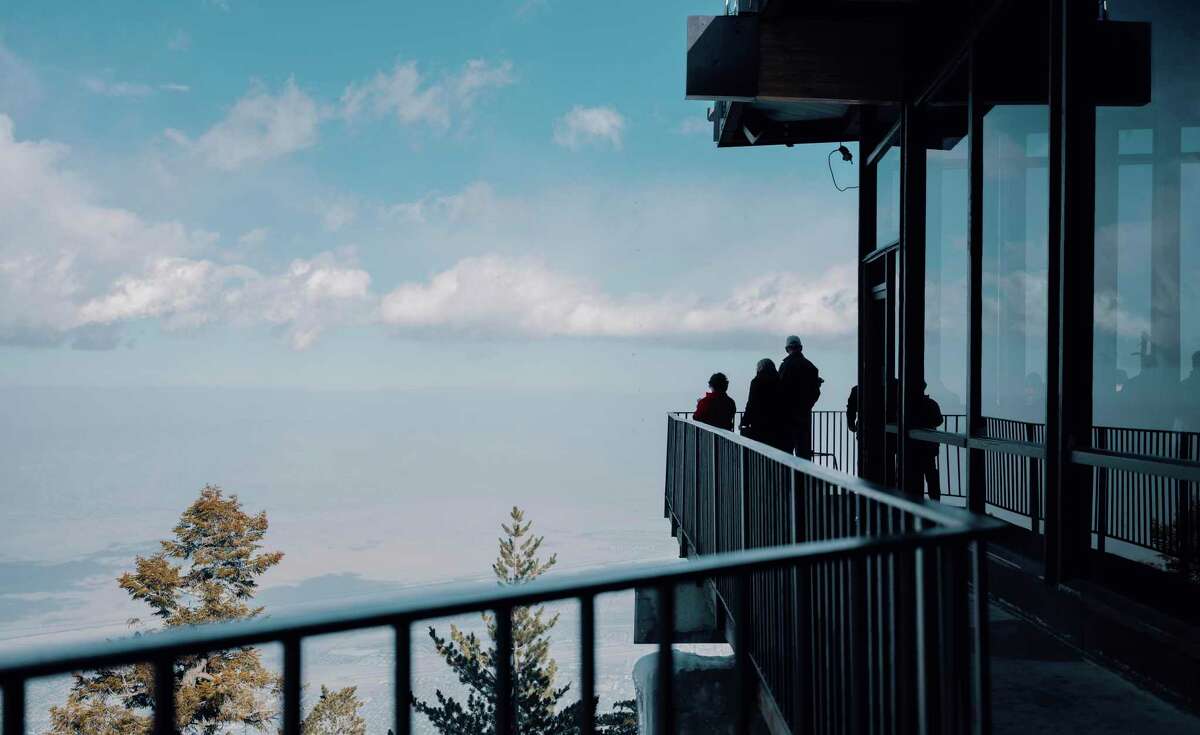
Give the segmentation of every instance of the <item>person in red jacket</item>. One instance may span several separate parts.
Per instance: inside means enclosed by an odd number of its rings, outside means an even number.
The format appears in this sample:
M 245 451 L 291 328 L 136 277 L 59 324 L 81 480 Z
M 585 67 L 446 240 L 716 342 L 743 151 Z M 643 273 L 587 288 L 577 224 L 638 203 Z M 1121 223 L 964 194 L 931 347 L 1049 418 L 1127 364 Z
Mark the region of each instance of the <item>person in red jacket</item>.
M 712 390 L 698 400 L 697 406 L 693 416 L 694 420 L 727 430 L 732 431 L 734 427 L 734 420 L 736 413 L 736 403 L 727 394 L 729 382 L 726 376 L 719 372 L 711 375 L 708 384 Z

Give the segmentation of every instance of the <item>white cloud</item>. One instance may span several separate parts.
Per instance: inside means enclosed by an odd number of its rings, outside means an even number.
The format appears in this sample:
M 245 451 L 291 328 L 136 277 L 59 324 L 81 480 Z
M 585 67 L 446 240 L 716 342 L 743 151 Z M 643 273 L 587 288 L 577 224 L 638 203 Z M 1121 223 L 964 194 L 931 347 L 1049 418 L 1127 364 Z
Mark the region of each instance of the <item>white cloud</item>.
M 7 113 L 21 112 L 36 105 L 42 98 L 42 86 L 36 74 L 30 66 L 0 43 L 0 105 Z
M 190 91 L 190 86 L 172 82 L 159 84 L 155 86 L 146 83 L 113 81 L 89 75 L 81 80 L 82 85 L 89 91 L 95 94 L 112 97 L 146 97 L 154 94 L 158 91 L 185 93 Z
M 94 77 L 84 77 L 81 82 L 85 88 L 96 94 L 114 97 L 144 97 L 153 94 L 154 88 L 147 84 L 141 83 L 112 81 Z
M 103 289 L 122 273 L 164 256 L 187 256 L 207 249 L 215 236 L 172 222 L 160 223 L 148 222 L 128 210 L 96 205 L 89 186 L 61 166 L 68 151 L 65 146 L 45 141 L 17 141 L 11 119 L 0 114 L 0 341 L 16 336 L 38 334 L 52 341 L 85 323 L 76 306 Z
M 458 99 L 465 105 L 471 105 L 482 91 L 504 87 L 513 84 L 515 80 L 512 63 L 506 60 L 494 65 L 482 59 L 472 59 L 467 62 L 459 75 L 451 80 Z
M 162 257 L 153 261 L 141 274 L 120 276 L 107 294 L 88 300 L 79 307 L 78 318 L 81 324 L 110 324 L 114 322 L 150 317 L 168 317 L 171 321 L 170 326 L 193 326 L 205 323 L 215 317 L 212 306 L 219 295 L 226 280 L 247 277 L 252 271 L 234 266 L 218 266 L 209 261 L 175 257 Z
M 167 129 L 167 137 L 197 153 L 212 167 L 226 171 L 284 156 L 313 146 L 317 141 L 321 112 L 317 103 L 297 86 L 291 77 L 277 94 L 256 83 L 249 92 L 235 103 L 225 118 L 193 141 L 177 130 Z
M 355 221 L 357 214 L 357 210 L 353 202 L 348 199 L 336 199 L 331 201 L 321 200 L 316 202 L 315 206 L 320 217 L 323 229 L 328 232 L 336 232 Z
M 491 185 L 484 182 L 474 182 L 457 194 L 443 195 L 430 195 L 417 200 L 389 205 L 383 208 L 382 213 L 387 220 L 407 224 L 453 223 L 469 217 L 475 217 L 498 205 L 495 192 Z
M 245 246 L 258 246 L 265 242 L 269 234 L 269 229 L 265 227 L 256 227 L 242 234 L 238 239 L 239 244 Z
M 314 258 L 294 260 L 283 273 L 248 281 L 244 287 L 227 293 L 223 305 L 231 322 L 251 325 L 262 322 L 279 326 L 284 330 L 293 349 L 301 350 L 310 347 L 323 332 L 332 327 L 369 322 L 373 318 L 377 301 L 370 292 L 371 278 L 366 271 L 330 253 L 323 253 Z
M 681 135 L 698 135 L 700 134 L 711 135 L 713 131 L 713 122 L 693 116 L 683 119 L 675 129 L 675 132 Z
M 489 256 L 466 258 L 422 283 L 405 283 L 382 298 L 380 315 L 384 323 L 401 330 L 532 337 L 713 338 L 732 333 L 801 333 L 816 337 L 844 336 L 853 332 L 856 324 L 856 277 L 852 266 L 836 266 L 814 277 L 782 273 L 756 279 L 735 288 L 727 297 L 711 300 L 679 296 L 609 296 L 587 280 L 554 271 L 536 259 Z
M 467 61 L 460 73 L 433 80 L 420 71 L 415 61 L 399 62 L 388 72 L 380 72 L 365 82 L 349 84 L 340 100 L 341 116 L 350 121 L 366 117 L 377 119 L 391 116 L 404 125 L 424 124 L 443 129 L 449 127 L 455 114 L 468 111 L 483 91 L 508 86 L 514 82 L 511 62 L 505 61 L 493 64 L 481 59 Z
M 135 320 L 154 319 L 165 329 L 191 328 L 206 324 L 267 325 L 280 329 L 294 348 L 303 349 L 328 327 L 371 320 L 378 306 L 370 291 L 370 276 L 346 256 L 327 253 L 294 261 L 280 273 L 265 273 L 238 263 L 220 264 L 213 260 L 217 235 L 173 222 L 152 222 L 128 210 L 95 204 L 93 190 L 81 179 L 63 168 L 69 149 L 53 142 L 17 140 L 9 117 L 0 114 L 0 343 L 50 345 L 69 341 L 83 348 L 115 347 L 122 325 Z M 253 244 L 267 236 L 262 228 L 243 234 L 240 244 Z
M 621 148 L 623 135 L 626 125 L 625 118 L 614 108 L 605 106 L 595 107 L 585 107 L 577 105 L 560 118 L 555 121 L 553 139 L 556 144 L 574 150 L 593 143 L 606 143 L 617 149 Z

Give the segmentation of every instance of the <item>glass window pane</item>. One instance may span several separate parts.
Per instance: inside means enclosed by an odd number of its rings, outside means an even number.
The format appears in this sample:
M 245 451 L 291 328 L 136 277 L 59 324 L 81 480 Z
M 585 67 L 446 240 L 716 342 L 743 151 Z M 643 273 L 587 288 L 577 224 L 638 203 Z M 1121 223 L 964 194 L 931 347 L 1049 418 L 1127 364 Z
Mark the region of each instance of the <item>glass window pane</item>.
M 968 231 L 968 144 L 966 136 L 959 132 L 966 130 L 966 111 L 963 107 L 961 117 L 946 134 L 937 136 L 941 144 L 927 150 L 926 216 L 925 369 L 928 395 L 937 402 L 945 419 L 941 430 L 962 433 L 965 429 L 963 416 L 965 412 L 968 304 L 966 298 L 969 274 Z
M 876 247 L 886 246 L 899 241 L 900 223 L 900 148 L 894 145 L 881 157 L 876 165 L 877 184 Z
M 1194 102 L 1200 94 L 1200 67 L 1178 61 L 1191 56 L 1200 41 L 1200 7 L 1194 3 L 1163 1 L 1120 5 L 1118 20 L 1151 22 L 1152 54 L 1151 103 L 1136 107 L 1102 107 L 1097 110 L 1094 377 L 1095 423 L 1102 427 L 1097 441 L 1118 429 L 1151 435 L 1151 431 L 1200 431 L 1200 212 L 1200 107 Z M 1176 437 L 1167 453 L 1181 452 L 1187 445 Z M 1135 442 L 1132 452 L 1155 453 Z
M 982 355 L 981 400 L 990 435 L 1027 439 L 1037 434 L 1030 426 L 1009 426 L 1009 423 L 1039 425 L 1045 421 L 1046 315 L 1048 239 L 1048 172 L 1045 141 L 1048 131 L 1048 107 L 1044 105 L 996 105 L 986 115 L 983 122 L 983 202 Z

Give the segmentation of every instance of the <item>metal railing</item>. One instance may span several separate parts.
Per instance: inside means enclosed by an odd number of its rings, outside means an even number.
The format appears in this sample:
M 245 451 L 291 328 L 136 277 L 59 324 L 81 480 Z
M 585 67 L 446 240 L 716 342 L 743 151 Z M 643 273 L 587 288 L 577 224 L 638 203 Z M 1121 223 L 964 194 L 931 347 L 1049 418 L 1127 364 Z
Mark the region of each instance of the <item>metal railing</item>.
M 494 708 L 498 735 L 517 733 L 511 626 L 514 609 L 558 600 L 576 600 L 580 606 L 580 702 L 592 702 L 595 695 L 595 598 L 598 594 L 644 587 L 657 589 L 660 640 L 656 716 L 659 733 L 674 733 L 672 644 L 676 585 L 718 579 L 736 623 L 735 658 L 738 677 L 737 732 L 749 732 L 756 693 L 749 685 L 764 670 L 776 700 L 789 702 L 790 716 L 805 715 L 811 724 L 796 731 L 828 731 L 832 724 L 853 732 L 920 731 L 936 717 L 984 732 L 987 726 L 986 623 L 979 596 L 968 596 L 967 580 L 984 589 L 979 562 L 988 522 L 948 509 L 908 499 L 723 432 L 708 431 L 692 421 L 672 418 L 668 475 L 675 490 L 710 488 L 713 500 L 727 496 L 731 475 L 711 479 L 678 453 L 680 430 L 712 437 L 711 447 L 736 445 L 753 496 L 729 519 L 715 513 L 707 522 L 727 549 L 690 564 L 652 564 L 544 579 L 514 587 L 474 585 L 399 596 L 388 601 L 343 610 L 178 629 L 116 641 L 45 648 L 1 655 L 2 735 L 24 735 L 26 723 L 26 690 L 29 679 L 144 663 L 152 665 L 156 690 L 175 692 L 182 659 L 214 651 L 277 643 L 283 648 L 281 733 L 297 735 L 301 729 L 302 641 L 310 637 L 381 627 L 394 629 L 394 724 L 397 735 L 411 734 L 412 624 L 425 619 L 491 610 L 497 625 Z M 158 735 L 177 732 L 175 698 L 154 697 L 152 732 Z M 793 524 L 761 511 L 786 505 L 768 479 L 788 477 Z M 782 696 L 785 672 L 808 676 L 809 694 Z M 785 635 L 809 654 L 787 661 L 780 656 Z M 595 732 L 593 708 L 580 706 L 580 733 Z M 785 634 L 785 610 L 806 624 Z M 788 579 L 795 595 L 787 605 L 780 595 Z M 799 543 L 777 546 L 783 528 Z M 730 524 L 735 516 L 743 529 L 735 545 Z M 838 679 L 811 676 L 820 671 L 838 675 Z M 804 592 L 793 581 L 804 580 Z
M 1158 474 L 1095 466 L 1092 478 L 1091 528 L 1098 551 L 1111 551 L 1106 542 L 1114 540 L 1172 558 L 1186 558 L 1195 552 L 1196 529 L 1188 526 L 1200 506 L 1200 488 L 1197 483 Z M 986 505 L 1026 518 L 1035 534 L 1041 527 L 1045 512 L 1044 464 L 1041 457 L 991 451 L 985 457 Z M 1091 432 L 1093 448 L 1128 455 L 1194 462 L 1200 455 L 1200 434 L 1195 432 L 1096 425 Z M 1035 445 L 1043 444 L 1045 427 L 1042 423 L 984 417 L 988 437 Z M 939 447 L 944 496 L 966 497 L 964 466 L 966 449 L 945 443 Z M 963 435 L 965 416 L 947 415 L 945 431 Z
M 1170 558 L 1192 558 L 1196 554 L 1200 531 L 1194 526 L 1200 507 L 1200 483 L 1146 472 L 1095 466 L 1092 481 L 1091 528 L 1097 550 L 1111 552 L 1118 551 L 1109 541 L 1116 541 Z M 986 506 L 1001 510 L 1005 520 L 1026 526 L 1035 534 L 1043 531 L 1046 503 L 1043 460 L 1036 450 L 1023 453 L 988 450 L 985 455 L 984 476 Z M 1092 448 L 1129 455 L 1195 462 L 1200 458 L 1200 432 L 1105 426 L 1093 427 Z M 845 410 L 813 411 L 812 428 L 814 463 L 857 475 L 858 459 L 857 435 L 849 430 Z M 937 447 L 941 497 L 966 501 L 966 447 L 945 442 Z M 1045 423 L 984 416 L 985 436 L 1038 450 L 1044 443 Z M 962 414 L 946 414 L 940 430 L 954 435 L 966 436 L 966 417 Z M 674 412 L 676 416 L 689 418 L 692 412 Z
M 852 542 L 859 547 L 839 558 L 816 555 L 801 565 L 758 571 L 738 577 L 716 574 L 713 585 L 740 665 L 762 688 L 768 722 L 794 733 L 831 732 L 986 732 L 989 727 L 985 538 L 1004 527 L 1001 522 L 935 503 L 908 497 L 730 433 L 673 414 L 668 419 L 665 513 L 687 554 L 701 561 L 734 552 Z M 905 541 L 904 545 L 883 550 L 875 543 Z
M 1200 487 L 1195 483 L 1164 476 L 1096 466 L 1093 473 L 1092 527 L 1098 549 L 1105 552 L 1107 539 L 1113 539 L 1175 558 L 1189 558 L 1196 553 L 1197 529 L 1188 527 L 1200 505 Z M 1135 455 L 1190 461 L 1200 458 L 1200 435 L 1195 432 L 1100 426 L 1093 428 L 1093 447 L 1100 450 Z
M 857 435 L 849 428 L 846 412 L 842 410 L 813 410 L 812 415 L 812 423 L 813 461 L 819 465 L 843 471 L 853 475 L 857 474 L 858 462 Z M 677 411 L 670 414 L 682 418 L 692 418 L 694 411 Z M 735 426 L 740 426 L 744 411 L 736 411 Z

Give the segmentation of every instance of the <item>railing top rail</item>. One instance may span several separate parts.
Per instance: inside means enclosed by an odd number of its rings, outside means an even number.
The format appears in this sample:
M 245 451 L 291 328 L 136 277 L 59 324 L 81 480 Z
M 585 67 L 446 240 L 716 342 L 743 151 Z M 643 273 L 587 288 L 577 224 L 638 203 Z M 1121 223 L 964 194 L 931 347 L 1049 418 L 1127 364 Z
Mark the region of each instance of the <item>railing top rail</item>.
M 669 413 L 669 420 L 690 424 L 701 430 L 715 434 L 776 461 L 808 476 L 821 480 L 929 521 L 949 527 L 967 529 L 988 529 L 994 522 L 989 518 L 921 498 L 911 497 L 859 477 L 825 467 L 729 431 L 698 422 L 690 418 L 683 418 Z
M 1000 530 L 1004 524 L 982 524 L 965 527 L 928 529 L 907 534 L 872 538 L 848 538 L 714 555 L 690 562 L 648 563 L 547 578 L 519 586 L 501 587 L 480 583 L 446 588 L 433 592 L 410 591 L 386 600 L 348 610 L 333 610 L 177 629 L 119 640 L 55 646 L 0 655 L 0 683 L 98 668 L 103 668 L 240 647 L 404 623 L 471 612 L 565 600 L 667 582 L 695 581 L 742 572 L 767 570 L 864 555 L 904 551 L 978 539 Z

